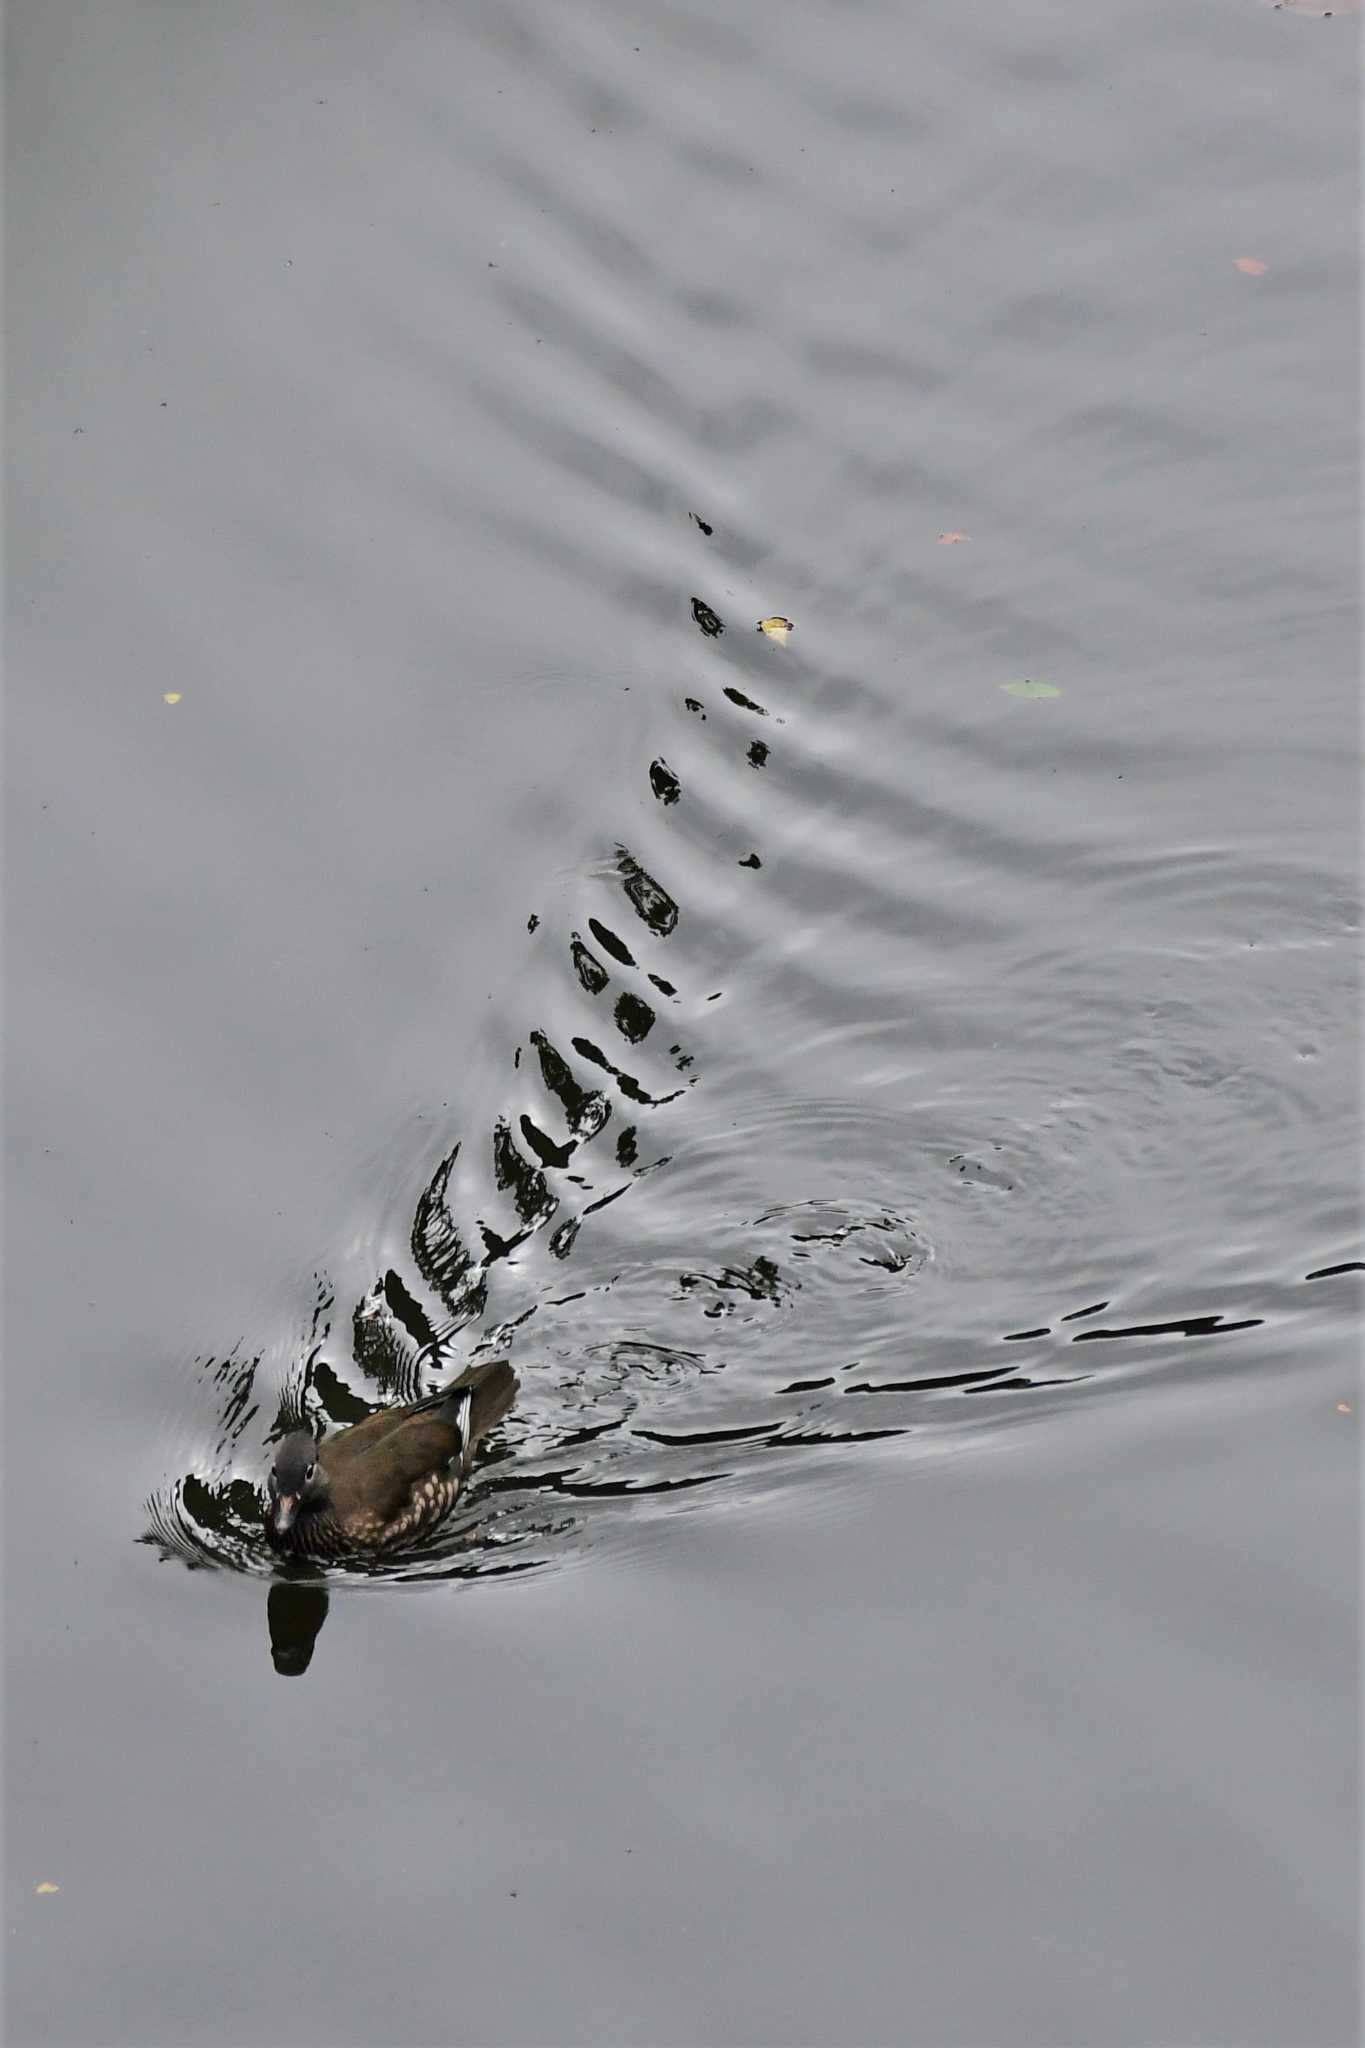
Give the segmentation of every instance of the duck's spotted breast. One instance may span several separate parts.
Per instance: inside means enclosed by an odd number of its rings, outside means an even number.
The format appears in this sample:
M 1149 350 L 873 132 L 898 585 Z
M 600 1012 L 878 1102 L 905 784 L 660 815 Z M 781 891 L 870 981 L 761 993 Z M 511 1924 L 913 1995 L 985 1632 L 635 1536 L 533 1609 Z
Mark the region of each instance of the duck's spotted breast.
M 442 1519 L 453 1507 L 461 1489 L 461 1475 L 454 1471 L 432 1473 L 412 1487 L 408 1505 L 388 1521 L 363 1511 L 341 1520 L 332 1510 L 297 1521 L 283 1536 L 270 1535 L 276 1549 L 315 1558 L 336 1558 L 355 1551 L 386 1549 L 401 1543 Z

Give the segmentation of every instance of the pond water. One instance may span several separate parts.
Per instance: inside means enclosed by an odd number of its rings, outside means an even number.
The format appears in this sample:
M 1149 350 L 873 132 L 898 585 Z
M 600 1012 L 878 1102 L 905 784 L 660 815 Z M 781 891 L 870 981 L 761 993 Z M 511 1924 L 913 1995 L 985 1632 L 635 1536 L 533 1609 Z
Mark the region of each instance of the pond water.
M 1358 2033 L 1359 1755 L 1358 18 L 1238 0 L 1203 7 L 685 6 L 44 6 L 11 9 L 6 884 L 6 2040 L 19 2044 L 824 2043 L 1346 2043 Z M 510 1347 L 521 1389 L 442 1529 L 379 1566 L 280 1572 L 259 1535 L 268 1446 L 297 1418 L 337 1427 Z

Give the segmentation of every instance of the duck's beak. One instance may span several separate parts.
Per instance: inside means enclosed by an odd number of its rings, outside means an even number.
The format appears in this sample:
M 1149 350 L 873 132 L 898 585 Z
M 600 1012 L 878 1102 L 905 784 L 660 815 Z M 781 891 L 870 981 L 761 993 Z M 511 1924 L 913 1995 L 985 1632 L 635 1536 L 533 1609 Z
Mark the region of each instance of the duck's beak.
M 297 1495 L 281 1494 L 275 1501 L 273 1509 L 273 1523 L 276 1533 L 285 1534 L 292 1526 L 296 1519 L 299 1506 L 299 1499 Z

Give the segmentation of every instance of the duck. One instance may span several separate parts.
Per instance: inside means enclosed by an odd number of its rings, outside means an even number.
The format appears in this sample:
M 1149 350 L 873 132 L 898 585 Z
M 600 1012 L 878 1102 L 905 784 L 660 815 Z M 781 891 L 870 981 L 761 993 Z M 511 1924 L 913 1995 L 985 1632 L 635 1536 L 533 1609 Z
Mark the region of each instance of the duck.
M 447 1387 L 415 1401 L 381 1410 L 321 1441 L 307 1429 L 294 1430 L 279 1443 L 268 1475 L 263 1517 L 267 1544 L 281 1554 L 327 1559 L 393 1550 L 440 1522 L 456 1504 L 477 1444 L 510 1409 L 519 1385 L 507 1357 L 473 1363 Z

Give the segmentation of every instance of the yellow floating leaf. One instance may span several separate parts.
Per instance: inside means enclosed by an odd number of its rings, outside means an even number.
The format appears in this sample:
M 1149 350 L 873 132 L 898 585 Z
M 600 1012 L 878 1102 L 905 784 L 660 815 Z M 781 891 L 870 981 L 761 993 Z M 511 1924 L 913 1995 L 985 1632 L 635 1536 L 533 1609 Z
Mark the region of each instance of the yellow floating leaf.
M 780 615 L 773 615 L 759 621 L 757 629 L 780 644 L 785 644 L 788 636 L 794 629 L 793 621 Z
M 164 693 L 163 700 L 167 705 L 174 705 L 182 701 L 182 693 L 178 691 Z
M 59 1892 L 59 1886 L 49 1881 L 42 1881 L 35 1888 L 37 1895 L 53 1894 Z

